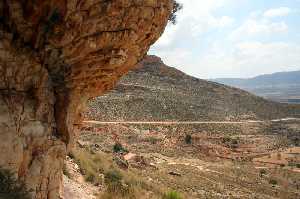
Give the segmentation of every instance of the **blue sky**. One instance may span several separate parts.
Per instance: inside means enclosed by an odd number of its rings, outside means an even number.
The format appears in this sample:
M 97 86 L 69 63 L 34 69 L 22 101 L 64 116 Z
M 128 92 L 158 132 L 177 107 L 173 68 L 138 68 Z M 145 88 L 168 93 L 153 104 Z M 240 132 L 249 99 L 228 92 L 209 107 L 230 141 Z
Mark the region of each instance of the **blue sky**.
M 191 75 L 202 78 L 233 77 L 252 77 L 257 75 L 282 71 L 287 71 L 300 70 L 300 0 L 177 0 L 184 4 L 184 8 L 178 15 L 178 21 L 177 25 L 168 25 L 164 34 L 152 47 L 149 54 L 154 54 L 161 57 L 166 64 L 177 68 Z

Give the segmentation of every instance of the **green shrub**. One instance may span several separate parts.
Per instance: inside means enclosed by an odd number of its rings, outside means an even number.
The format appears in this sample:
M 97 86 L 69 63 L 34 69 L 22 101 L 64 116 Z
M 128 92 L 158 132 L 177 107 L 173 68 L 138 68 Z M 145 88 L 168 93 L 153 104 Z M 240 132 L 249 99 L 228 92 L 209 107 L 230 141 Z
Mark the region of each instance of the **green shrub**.
M 159 138 L 153 137 L 149 137 L 145 139 L 146 142 L 150 142 L 152 144 L 156 144 L 161 140 Z
M 29 193 L 26 189 L 24 183 L 21 182 L 16 180 L 13 176 L 13 174 L 8 170 L 7 170 L 0 168 L 0 198 L 11 199 L 30 199 L 29 194 Z
M 232 142 L 233 145 L 237 145 L 238 144 L 238 140 L 237 139 L 233 139 Z
M 288 161 L 288 166 L 293 167 L 300 168 L 300 163 L 298 163 L 294 161 Z
M 107 185 L 107 192 L 109 193 L 113 193 L 122 197 L 129 196 L 133 191 L 133 187 L 132 189 L 131 185 L 123 184 L 122 181 L 123 177 L 121 173 L 119 171 L 115 170 L 112 170 L 105 173 L 105 182 Z
M 274 186 L 278 184 L 277 180 L 273 179 L 270 179 L 269 181 L 269 185 L 270 184 Z
M 115 153 L 119 153 L 128 152 L 128 150 L 123 147 L 121 143 L 115 143 L 114 147 L 113 145 L 113 150 Z
M 267 171 L 264 169 L 260 169 L 259 173 L 260 175 L 260 177 L 262 177 L 267 174 Z
M 105 174 L 105 181 L 107 184 L 116 183 L 121 183 L 121 181 L 123 177 L 121 173 L 119 171 L 115 170 L 111 170 L 106 173 Z
M 300 138 L 296 137 L 298 138 L 294 138 L 292 141 L 295 146 L 298 147 L 300 146 Z
M 231 137 L 230 136 L 226 136 L 222 138 L 222 143 L 225 143 L 223 144 L 230 142 L 231 142 Z
M 185 136 L 185 143 L 188 144 L 192 144 L 192 136 L 188 134 Z
M 239 138 L 238 137 L 234 137 L 226 136 L 224 138 L 223 136 L 222 143 L 224 144 L 228 147 L 233 149 L 238 147 L 239 142 Z
M 165 193 L 162 199 L 183 199 L 181 195 L 176 191 L 170 191 L 166 193 Z

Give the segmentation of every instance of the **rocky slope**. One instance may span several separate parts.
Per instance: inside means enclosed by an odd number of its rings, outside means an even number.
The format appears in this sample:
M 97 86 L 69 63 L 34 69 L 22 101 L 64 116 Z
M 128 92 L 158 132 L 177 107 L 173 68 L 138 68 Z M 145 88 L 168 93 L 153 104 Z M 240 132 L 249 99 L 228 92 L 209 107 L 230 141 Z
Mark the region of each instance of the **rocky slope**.
M 67 0 L 63 1 L 53 0 L 46 0 L 40 1 L 0 0 L 0 162 L 0 167 L 11 171 L 18 180 L 24 181 L 30 192 L 30 197 L 38 199 L 55 199 L 60 198 L 62 175 L 62 168 L 67 149 L 72 145 L 80 118 L 80 113 L 88 98 L 100 95 L 114 86 L 117 80 L 141 59 L 147 51 L 150 45 L 158 39 L 166 26 L 172 7 L 172 0 L 113 0 L 109 1 L 99 0 Z
M 295 106 L 271 102 L 242 90 L 220 84 L 198 79 L 187 75 L 171 67 L 166 66 L 159 57 L 151 56 L 147 56 L 137 67 L 136 71 L 132 71 L 124 77 L 113 91 L 105 95 L 90 100 L 89 105 L 89 111 L 86 115 L 87 119 L 106 121 L 117 121 L 121 120 L 128 121 L 162 121 L 173 120 L 182 121 L 231 120 L 252 119 L 256 120 L 261 119 L 267 119 L 280 118 L 299 115 L 300 111 L 299 106 Z

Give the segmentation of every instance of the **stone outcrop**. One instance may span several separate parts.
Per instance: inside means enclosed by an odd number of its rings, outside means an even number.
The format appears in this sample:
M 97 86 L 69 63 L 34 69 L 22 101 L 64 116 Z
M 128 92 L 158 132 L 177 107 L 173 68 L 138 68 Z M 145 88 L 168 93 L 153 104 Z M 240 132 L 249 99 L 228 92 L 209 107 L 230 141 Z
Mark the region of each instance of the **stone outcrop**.
M 63 162 L 68 149 L 72 144 L 81 118 L 80 113 L 84 107 L 87 100 L 92 97 L 97 96 L 114 87 L 118 79 L 143 58 L 150 45 L 157 40 L 162 33 L 167 23 L 169 15 L 172 9 L 172 0 L 46 0 L 0 0 L 0 167 L 13 171 L 18 179 L 25 181 L 28 189 L 30 189 L 32 198 L 39 199 L 55 199 L 60 197 Z

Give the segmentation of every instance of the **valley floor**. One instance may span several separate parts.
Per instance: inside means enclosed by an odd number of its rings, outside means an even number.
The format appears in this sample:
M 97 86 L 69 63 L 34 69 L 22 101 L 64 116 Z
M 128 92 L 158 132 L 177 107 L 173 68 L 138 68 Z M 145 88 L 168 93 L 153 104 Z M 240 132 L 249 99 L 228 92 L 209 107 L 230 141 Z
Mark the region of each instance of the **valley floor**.
M 115 198 L 162 198 L 162 194 L 170 190 L 177 190 L 185 199 L 218 198 L 228 198 L 295 199 L 300 197 L 300 124 L 298 120 L 292 119 L 281 119 L 274 121 L 214 122 L 185 123 L 163 122 L 154 123 L 144 122 L 125 122 L 107 123 L 91 121 L 87 121 L 82 128 L 82 134 L 78 143 L 78 149 L 88 154 L 92 154 L 90 158 L 86 155 L 89 161 L 98 161 L 101 166 L 103 159 L 111 165 L 109 168 L 96 168 L 96 175 L 102 179 L 92 183 L 90 190 L 99 198 L 114 198 L 106 194 L 109 187 L 105 177 L 108 169 L 113 168 L 120 171 L 124 177 L 125 186 L 137 186 L 135 193 L 129 196 L 123 195 Z M 75 162 L 79 163 L 79 172 L 86 179 L 87 175 L 77 158 L 73 157 Z M 124 151 L 120 153 L 113 152 L 116 143 L 120 143 Z M 134 176 L 134 180 L 127 180 L 128 176 Z M 138 196 L 138 192 L 144 193 Z

